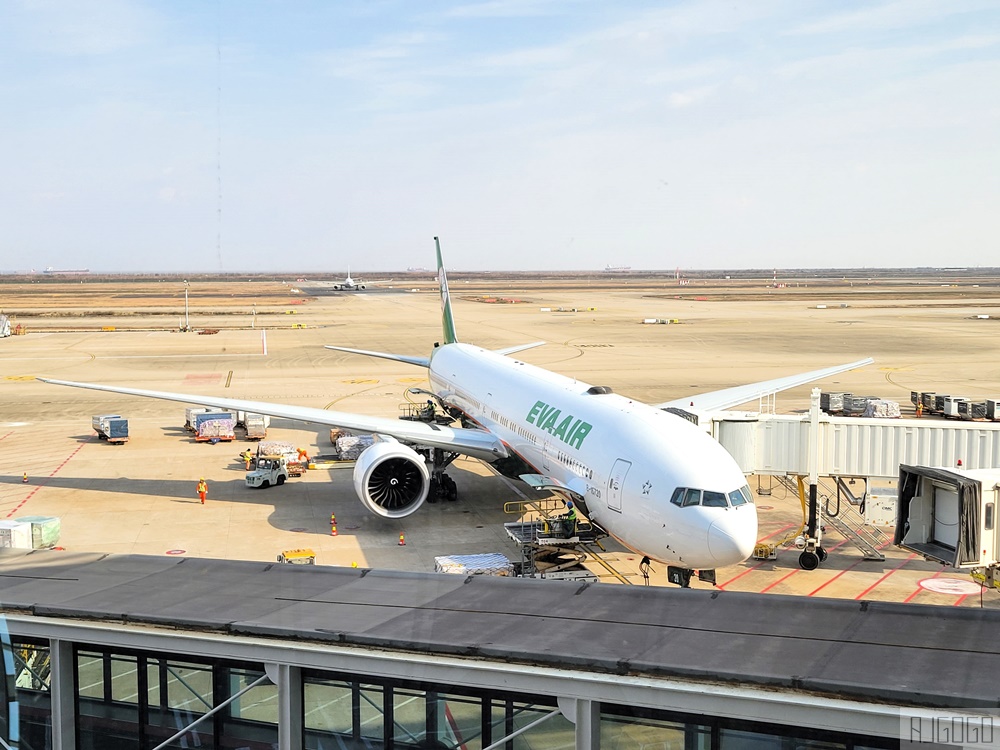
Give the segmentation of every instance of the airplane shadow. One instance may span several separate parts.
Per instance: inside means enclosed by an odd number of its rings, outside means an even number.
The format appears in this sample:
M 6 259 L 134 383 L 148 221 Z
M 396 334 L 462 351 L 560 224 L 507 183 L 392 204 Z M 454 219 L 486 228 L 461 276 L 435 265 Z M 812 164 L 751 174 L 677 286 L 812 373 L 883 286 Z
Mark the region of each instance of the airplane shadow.
M 267 522 L 275 529 L 288 531 L 301 530 L 305 533 L 329 535 L 328 514 L 334 508 L 339 515 L 342 508 L 325 506 L 318 513 L 310 496 L 298 496 L 302 499 L 290 507 L 285 488 L 277 487 L 254 489 L 246 487 L 242 476 L 245 470 L 242 463 L 238 466 L 240 477 L 225 481 L 215 480 L 209 482 L 208 505 L 215 501 L 251 505 L 268 505 L 274 508 Z M 46 477 L 24 484 L 21 476 L 6 476 L 0 476 L 0 485 L 16 485 L 34 489 L 40 487 L 69 490 L 152 497 L 172 503 L 200 504 L 196 491 L 198 476 L 188 479 L 139 479 L 127 477 Z M 352 512 L 358 507 L 352 493 L 350 499 Z M 396 528 L 389 522 L 385 522 L 386 529 Z M 386 521 L 372 516 L 371 521 Z

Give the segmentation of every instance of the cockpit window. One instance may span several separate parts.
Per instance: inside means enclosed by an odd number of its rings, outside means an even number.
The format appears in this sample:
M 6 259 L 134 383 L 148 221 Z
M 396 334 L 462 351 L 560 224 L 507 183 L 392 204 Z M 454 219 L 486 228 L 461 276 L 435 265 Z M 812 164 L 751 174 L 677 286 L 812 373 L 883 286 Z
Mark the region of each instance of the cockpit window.
M 686 489 L 685 496 L 683 502 L 684 507 L 699 505 L 701 500 L 701 491 L 696 489 Z
M 722 492 L 706 491 L 703 494 L 702 505 L 706 507 L 727 507 L 726 495 Z
M 729 493 L 729 500 L 733 506 L 737 506 L 748 503 L 752 505 L 753 501 L 748 485 L 743 487 L 736 491 Z
M 670 501 L 673 504 L 680 506 L 682 505 L 683 499 L 685 492 L 685 488 L 678 487 L 674 491 Z

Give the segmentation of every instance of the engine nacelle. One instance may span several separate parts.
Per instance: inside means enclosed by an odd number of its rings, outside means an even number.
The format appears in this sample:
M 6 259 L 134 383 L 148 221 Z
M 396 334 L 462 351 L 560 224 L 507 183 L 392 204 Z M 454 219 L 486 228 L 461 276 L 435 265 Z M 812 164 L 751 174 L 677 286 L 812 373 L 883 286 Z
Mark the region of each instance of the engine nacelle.
M 366 285 L 362 284 L 361 284 L 357 287 L 362 290 L 366 289 Z
M 356 492 L 367 508 L 375 514 L 388 518 L 403 518 L 415 512 L 427 498 L 430 485 L 430 476 L 424 458 L 411 448 L 393 440 L 377 442 L 363 451 L 356 461 L 353 475 Z

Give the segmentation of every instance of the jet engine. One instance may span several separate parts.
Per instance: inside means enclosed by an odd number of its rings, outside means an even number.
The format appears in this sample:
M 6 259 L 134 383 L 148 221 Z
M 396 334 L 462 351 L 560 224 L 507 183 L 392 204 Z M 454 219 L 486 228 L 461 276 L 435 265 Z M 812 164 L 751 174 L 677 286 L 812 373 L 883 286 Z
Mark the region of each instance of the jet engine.
M 424 458 L 411 448 L 393 440 L 382 440 L 365 449 L 356 461 L 353 475 L 356 492 L 367 508 L 376 514 L 388 518 L 403 518 L 415 512 L 427 498 L 430 485 L 430 477 Z

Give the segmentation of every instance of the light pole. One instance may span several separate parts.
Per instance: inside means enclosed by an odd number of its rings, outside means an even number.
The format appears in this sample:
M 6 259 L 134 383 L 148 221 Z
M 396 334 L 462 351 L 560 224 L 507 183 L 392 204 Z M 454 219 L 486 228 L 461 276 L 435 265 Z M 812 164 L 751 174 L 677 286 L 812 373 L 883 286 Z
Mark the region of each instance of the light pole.
M 186 332 L 190 330 L 189 317 L 189 309 L 188 300 L 189 284 L 188 280 L 184 279 L 185 286 L 184 290 L 185 294 L 185 316 L 184 331 Z

